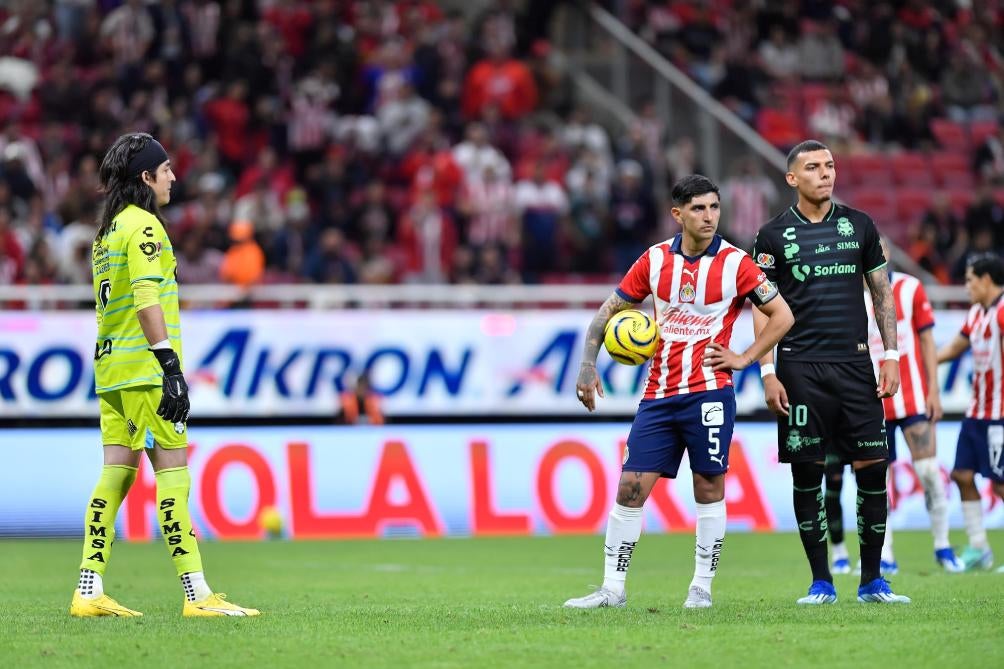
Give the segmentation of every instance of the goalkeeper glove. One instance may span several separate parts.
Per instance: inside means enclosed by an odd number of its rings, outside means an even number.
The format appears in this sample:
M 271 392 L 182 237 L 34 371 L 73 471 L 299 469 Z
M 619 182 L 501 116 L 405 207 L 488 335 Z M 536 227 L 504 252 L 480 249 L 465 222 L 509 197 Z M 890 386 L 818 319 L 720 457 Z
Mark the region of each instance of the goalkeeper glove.
M 175 423 L 180 422 L 185 423 L 188 419 L 190 407 L 187 384 L 181 370 L 181 364 L 177 354 L 170 348 L 152 350 L 163 370 L 163 391 L 161 401 L 156 414 L 168 422 Z

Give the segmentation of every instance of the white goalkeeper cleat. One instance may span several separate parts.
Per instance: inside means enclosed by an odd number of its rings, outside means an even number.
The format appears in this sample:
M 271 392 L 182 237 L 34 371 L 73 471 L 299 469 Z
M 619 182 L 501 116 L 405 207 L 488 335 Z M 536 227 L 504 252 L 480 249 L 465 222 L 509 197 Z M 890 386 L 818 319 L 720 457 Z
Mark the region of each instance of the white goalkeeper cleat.
M 594 592 L 582 597 L 569 599 L 564 603 L 564 607 L 568 608 L 589 609 L 608 607 L 613 607 L 620 608 L 626 606 L 626 594 L 619 595 L 608 589 L 601 587 Z

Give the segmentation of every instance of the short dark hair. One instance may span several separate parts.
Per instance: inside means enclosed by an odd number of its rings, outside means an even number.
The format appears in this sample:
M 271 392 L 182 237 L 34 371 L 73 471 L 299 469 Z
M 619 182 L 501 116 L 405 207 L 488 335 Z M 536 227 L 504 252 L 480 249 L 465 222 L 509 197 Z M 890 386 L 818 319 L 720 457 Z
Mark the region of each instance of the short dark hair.
M 967 261 L 967 266 L 975 276 L 980 277 L 989 275 L 994 284 L 1000 286 L 1004 286 L 1004 262 L 996 253 L 981 253 L 973 256 Z
M 671 195 L 673 205 L 677 207 L 681 207 L 687 204 L 695 197 L 709 193 L 714 193 L 720 198 L 719 187 L 707 177 L 699 174 L 691 174 L 680 179 L 674 184 Z
M 787 168 L 790 169 L 797 159 L 800 154 L 803 153 L 821 150 L 829 150 L 827 146 L 817 140 L 811 139 L 799 143 L 792 148 L 787 155 Z

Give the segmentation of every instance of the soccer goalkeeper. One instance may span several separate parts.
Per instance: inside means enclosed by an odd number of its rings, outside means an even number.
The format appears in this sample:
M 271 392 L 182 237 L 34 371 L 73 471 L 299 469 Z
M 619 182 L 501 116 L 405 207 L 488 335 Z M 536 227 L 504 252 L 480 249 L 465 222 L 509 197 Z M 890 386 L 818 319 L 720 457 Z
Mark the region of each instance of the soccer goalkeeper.
M 188 388 L 182 372 L 178 290 L 175 257 L 158 208 L 168 203 L 175 178 L 165 149 L 145 132 L 121 136 L 106 153 L 98 175 L 107 194 L 92 252 L 97 318 L 95 373 L 105 465 L 86 509 L 83 555 L 78 586 L 71 601 L 70 614 L 79 617 L 108 616 L 131 617 L 143 614 L 123 606 L 104 593 L 103 578 L 114 545 L 116 513 L 136 477 L 141 455 L 145 449 L 155 472 L 158 516 L 164 540 L 184 589 L 183 616 L 255 616 L 260 611 L 237 606 L 211 590 L 206 581 L 188 507 L 190 479 L 187 463 Z

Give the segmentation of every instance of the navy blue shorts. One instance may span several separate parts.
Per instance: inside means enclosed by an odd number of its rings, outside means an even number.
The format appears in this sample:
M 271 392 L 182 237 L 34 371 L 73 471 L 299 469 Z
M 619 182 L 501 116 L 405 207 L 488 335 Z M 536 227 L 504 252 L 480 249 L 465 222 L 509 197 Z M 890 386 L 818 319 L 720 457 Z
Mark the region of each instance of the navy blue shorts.
M 897 427 L 904 431 L 908 427 L 917 423 L 928 420 L 926 414 L 920 414 L 897 419 L 886 420 L 886 433 L 889 451 L 889 462 L 897 460 L 896 447 L 896 431 Z
M 689 456 L 691 471 L 707 475 L 724 474 L 728 468 L 728 456 L 734 428 L 736 409 L 734 389 L 730 388 L 678 395 L 665 398 L 641 401 L 627 441 L 623 471 L 640 472 L 658 472 L 664 477 L 675 479 L 685 450 Z
M 998 483 L 1004 483 L 1004 420 L 986 420 L 966 418 L 962 422 L 953 469 L 974 471 Z

